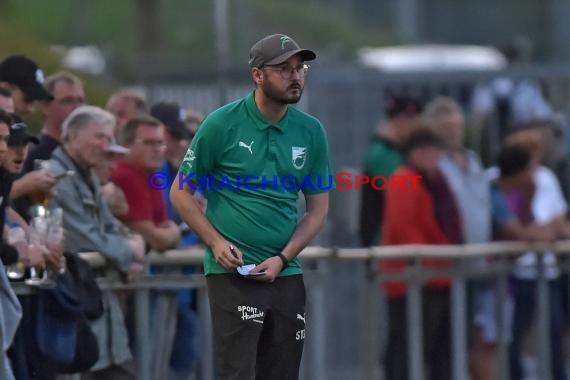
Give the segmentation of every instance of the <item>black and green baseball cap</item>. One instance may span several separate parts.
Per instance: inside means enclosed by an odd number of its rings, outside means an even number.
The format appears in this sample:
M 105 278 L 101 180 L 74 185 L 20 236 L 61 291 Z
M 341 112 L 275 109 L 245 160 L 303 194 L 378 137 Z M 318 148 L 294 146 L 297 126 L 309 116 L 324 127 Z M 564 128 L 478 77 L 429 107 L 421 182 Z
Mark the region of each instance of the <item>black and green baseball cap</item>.
M 306 49 L 301 49 L 297 43 L 290 37 L 282 34 L 274 34 L 265 37 L 254 44 L 250 50 L 249 63 L 250 67 L 260 67 L 268 65 L 277 65 L 284 62 L 292 56 L 298 54 L 299 54 L 304 61 L 310 61 L 315 59 L 316 55 L 313 51 Z

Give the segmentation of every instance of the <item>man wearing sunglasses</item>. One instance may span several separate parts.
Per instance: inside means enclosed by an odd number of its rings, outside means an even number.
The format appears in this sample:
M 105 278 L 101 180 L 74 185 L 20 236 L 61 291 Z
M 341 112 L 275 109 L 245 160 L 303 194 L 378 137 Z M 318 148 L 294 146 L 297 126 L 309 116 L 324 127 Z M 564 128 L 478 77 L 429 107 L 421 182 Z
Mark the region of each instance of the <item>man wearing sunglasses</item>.
M 304 62 L 316 59 L 314 51 L 303 49 L 289 36 L 275 33 L 262 39 L 251 47 L 249 63 L 255 89 L 245 97 L 220 108 L 206 117 L 194 137 L 178 173 L 185 178 L 192 176 L 191 181 L 176 181 L 171 188 L 171 200 L 184 221 L 198 234 L 206 246 L 204 266 L 210 300 L 218 375 L 220 379 L 297 379 L 305 336 L 305 290 L 301 265 L 297 256 L 315 236 L 324 224 L 328 211 L 329 196 L 326 190 L 301 185 L 306 178 L 313 183 L 332 180 L 325 130 L 319 120 L 293 107 L 301 99 L 308 67 Z M 211 185 L 202 186 L 208 201 L 205 215 L 192 195 L 206 176 L 213 178 Z M 305 214 L 298 223 L 297 202 L 299 189 L 303 191 L 307 206 Z M 295 187 L 283 186 L 281 179 L 294 179 Z

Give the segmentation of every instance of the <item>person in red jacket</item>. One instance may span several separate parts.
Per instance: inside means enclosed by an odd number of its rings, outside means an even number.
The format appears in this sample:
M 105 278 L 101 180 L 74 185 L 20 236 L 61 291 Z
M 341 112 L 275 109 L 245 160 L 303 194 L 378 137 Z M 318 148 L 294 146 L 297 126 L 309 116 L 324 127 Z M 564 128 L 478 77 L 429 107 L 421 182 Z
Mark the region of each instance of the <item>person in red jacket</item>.
M 406 161 L 394 172 L 393 176 L 406 176 L 405 185 L 392 187 L 387 193 L 383 221 L 382 245 L 431 244 L 440 245 L 455 244 L 456 240 L 461 238 L 460 233 L 447 226 L 456 224 L 448 221 L 442 223 L 442 203 L 453 202 L 450 194 L 446 202 L 443 194 L 449 193 L 449 189 L 438 169 L 438 163 L 443 151 L 442 142 L 435 134 L 426 128 L 421 128 L 410 135 L 406 145 Z M 422 290 L 423 310 L 424 354 L 429 375 L 428 379 L 446 380 L 450 378 L 450 333 L 449 328 L 450 306 L 449 297 L 450 279 L 431 279 Z M 393 281 L 384 283 L 384 289 L 388 299 L 388 309 L 389 327 L 387 347 L 384 358 L 385 370 L 385 378 L 393 380 L 408 379 L 406 299 L 406 283 Z M 393 260 L 380 261 L 380 270 L 385 273 L 402 271 L 408 264 L 407 260 Z M 438 259 L 422 260 L 422 268 L 449 268 L 449 261 Z M 447 212 L 445 218 L 453 220 L 455 212 Z M 421 179 L 413 179 L 421 175 Z

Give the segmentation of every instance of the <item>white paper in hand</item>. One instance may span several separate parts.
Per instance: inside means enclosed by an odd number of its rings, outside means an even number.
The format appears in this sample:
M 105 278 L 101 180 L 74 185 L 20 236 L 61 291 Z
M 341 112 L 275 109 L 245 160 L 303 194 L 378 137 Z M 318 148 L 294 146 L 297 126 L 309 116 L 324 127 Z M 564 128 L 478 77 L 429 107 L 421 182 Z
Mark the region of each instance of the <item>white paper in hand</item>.
M 265 274 L 265 271 L 258 273 L 250 273 L 250 271 L 254 269 L 257 266 L 254 264 L 248 264 L 250 265 L 246 265 L 237 267 L 237 270 L 241 275 L 246 276 L 254 276 L 261 275 Z

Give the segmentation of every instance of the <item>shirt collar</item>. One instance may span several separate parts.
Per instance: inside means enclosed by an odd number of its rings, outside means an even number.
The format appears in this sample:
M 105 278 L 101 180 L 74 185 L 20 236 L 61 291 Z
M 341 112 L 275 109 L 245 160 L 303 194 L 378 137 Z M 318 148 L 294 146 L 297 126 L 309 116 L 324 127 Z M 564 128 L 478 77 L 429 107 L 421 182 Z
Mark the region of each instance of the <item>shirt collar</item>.
M 274 124 L 268 122 L 259 110 L 255 102 L 255 89 L 246 96 L 245 100 L 245 104 L 248 111 L 252 117 L 254 123 L 260 130 L 264 130 L 272 126 L 283 133 L 288 124 L 289 109 L 285 114 L 279 122 Z
M 441 162 L 444 166 L 447 165 L 459 169 L 459 171 L 468 173 L 469 174 L 477 174 L 483 170 L 478 164 L 477 159 L 472 152 L 465 148 L 460 151 L 464 155 L 466 162 L 466 171 L 458 167 L 453 158 L 451 152 L 447 151 L 443 154 Z
M 85 179 L 89 180 L 91 179 L 91 175 L 92 173 L 90 168 L 87 168 L 82 166 L 68 153 L 66 149 L 62 145 L 62 150 L 65 155 L 69 160 L 75 167 L 78 173 Z

